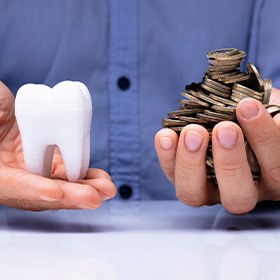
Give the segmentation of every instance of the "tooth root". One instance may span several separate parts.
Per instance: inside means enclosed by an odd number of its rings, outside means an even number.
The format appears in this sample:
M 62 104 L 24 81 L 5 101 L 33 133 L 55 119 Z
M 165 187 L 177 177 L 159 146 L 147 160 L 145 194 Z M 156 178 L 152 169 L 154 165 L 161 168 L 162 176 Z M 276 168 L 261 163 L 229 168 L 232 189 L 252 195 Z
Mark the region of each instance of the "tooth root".
M 49 145 L 41 144 L 36 141 L 32 141 L 32 139 L 22 139 L 22 143 L 24 152 L 24 159 L 26 167 L 29 171 L 40 176 L 51 177 L 52 164 L 53 156 L 55 145 Z
M 90 135 L 88 134 L 86 135 L 84 135 L 84 145 L 83 152 L 82 165 L 79 178 L 85 178 L 87 174 L 90 158 Z
M 76 182 L 79 179 L 83 169 L 83 136 L 78 134 L 69 135 L 69 133 L 68 132 L 68 136 L 72 137 L 67 141 L 64 142 L 60 144 L 60 143 L 57 144 L 59 148 L 61 155 L 62 156 L 68 180 L 72 182 Z

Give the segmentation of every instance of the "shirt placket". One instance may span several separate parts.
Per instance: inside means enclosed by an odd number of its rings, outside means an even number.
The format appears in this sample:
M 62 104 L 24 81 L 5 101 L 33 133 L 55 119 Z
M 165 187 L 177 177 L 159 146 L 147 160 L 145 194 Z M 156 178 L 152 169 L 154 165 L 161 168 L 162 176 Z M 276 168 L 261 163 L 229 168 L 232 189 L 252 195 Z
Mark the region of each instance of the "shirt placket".
M 110 113 L 109 112 L 110 130 L 109 144 L 110 150 L 110 162 L 109 171 L 119 191 L 119 196 L 124 199 L 132 198 L 133 199 L 140 199 L 139 187 L 140 159 L 139 115 L 138 88 L 138 5 L 137 0 L 110 0 L 110 18 L 109 75 L 108 82 Z

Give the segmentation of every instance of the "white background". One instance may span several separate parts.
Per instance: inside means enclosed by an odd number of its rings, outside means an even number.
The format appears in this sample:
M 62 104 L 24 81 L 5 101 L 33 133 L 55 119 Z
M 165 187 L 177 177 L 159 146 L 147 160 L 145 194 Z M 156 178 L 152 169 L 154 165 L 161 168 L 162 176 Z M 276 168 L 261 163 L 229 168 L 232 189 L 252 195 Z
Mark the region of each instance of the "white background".
M 122 202 L 114 201 L 104 203 L 100 209 L 93 211 L 49 211 L 34 213 L 5 208 L 0 210 L 0 279 L 65 279 L 70 280 L 75 279 L 115 279 L 126 280 L 149 279 L 247 279 L 280 279 L 280 208 L 259 209 L 244 216 L 232 216 L 220 206 L 196 208 L 191 208 L 176 201 L 162 202 Z

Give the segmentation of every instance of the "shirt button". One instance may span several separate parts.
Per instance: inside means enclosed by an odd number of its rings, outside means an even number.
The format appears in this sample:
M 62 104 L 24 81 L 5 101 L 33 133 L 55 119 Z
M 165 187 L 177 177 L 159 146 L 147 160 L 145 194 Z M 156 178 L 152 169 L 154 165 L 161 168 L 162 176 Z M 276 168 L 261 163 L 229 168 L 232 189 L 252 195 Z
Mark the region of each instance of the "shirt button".
M 130 80 L 126 77 L 120 77 L 117 82 L 118 87 L 122 90 L 125 91 L 129 89 L 130 87 Z
M 132 193 L 132 188 L 128 185 L 125 184 L 119 187 L 119 194 L 121 198 L 125 199 L 129 199 L 132 195 L 133 191 Z

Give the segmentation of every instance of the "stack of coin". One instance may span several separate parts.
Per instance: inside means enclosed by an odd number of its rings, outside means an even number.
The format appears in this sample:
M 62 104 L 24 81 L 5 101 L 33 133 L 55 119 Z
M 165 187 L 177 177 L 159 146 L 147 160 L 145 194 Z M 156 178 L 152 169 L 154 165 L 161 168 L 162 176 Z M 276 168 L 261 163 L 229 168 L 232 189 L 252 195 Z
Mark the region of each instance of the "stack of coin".
M 209 65 L 208 70 L 206 74 L 208 76 L 212 79 L 216 80 L 225 84 L 231 84 L 236 82 L 240 82 L 248 79 L 248 75 L 238 70 L 243 59 L 246 55 L 246 53 L 235 48 L 227 48 L 223 49 L 211 51 L 207 54 Z
M 247 97 L 253 98 L 262 102 L 272 116 L 280 112 L 280 106 L 274 105 L 268 105 L 269 100 L 272 88 L 272 81 L 268 79 L 262 80 L 258 71 L 252 63 L 246 64 L 247 72 L 243 72 L 239 70 L 240 65 L 246 53 L 235 48 L 225 48 L 211 51 L 207 54 L 209 65 L 202 82 L 186 85 L 185 89 L 181 94 L 184 98 L 179 100 L 180 106 L 177 110 L 168 113 L 168 117 L 162 120 L 162 126 L 173 130 L 180 134 L 181 130 L 188 124 L 201 124 L 209 131 L 210 139 L 206 157 L 207 175 L 210 180 L 217 184 L 212 153 L 212 147 L 211 136 L 213 127 L 219 122 L 227 120 L 237 122 L 235 111 L 238 102 Z M 256 158 L 247 140 L 245 138 L 246 151 L 253 178 L 256 180 L 259 178 L 260 172 Z

